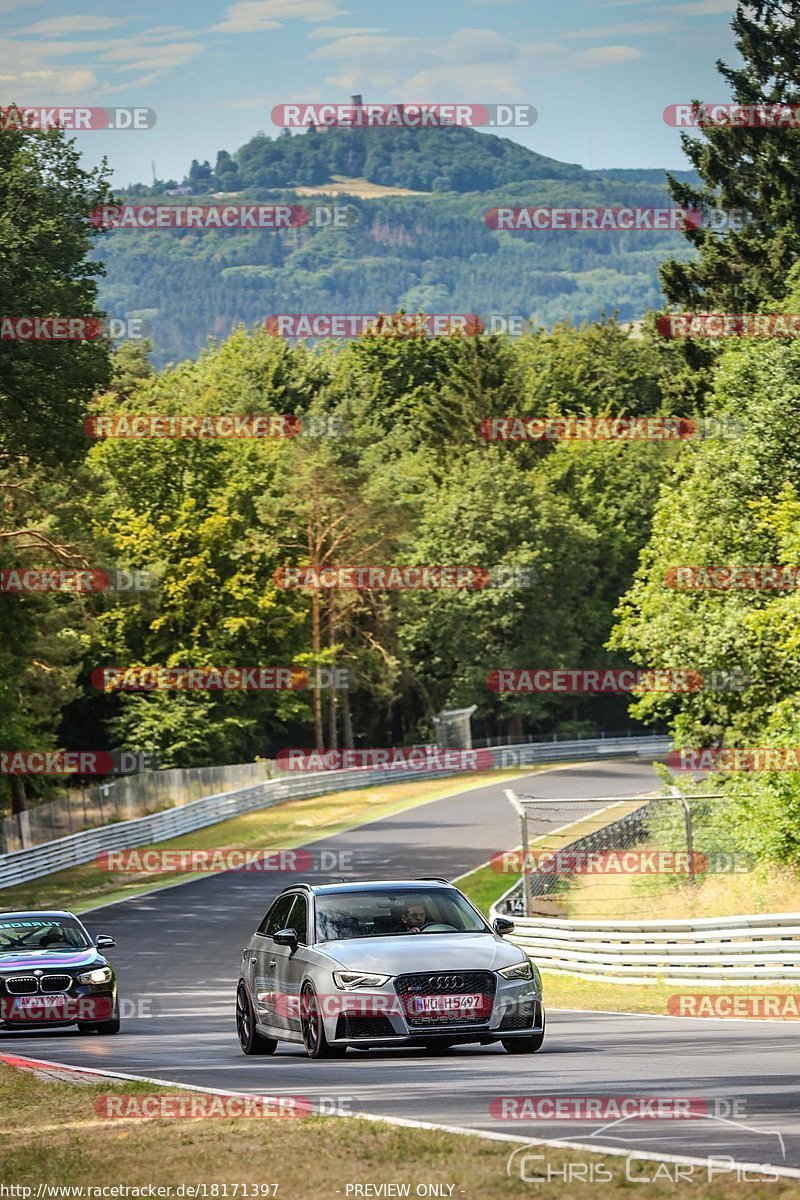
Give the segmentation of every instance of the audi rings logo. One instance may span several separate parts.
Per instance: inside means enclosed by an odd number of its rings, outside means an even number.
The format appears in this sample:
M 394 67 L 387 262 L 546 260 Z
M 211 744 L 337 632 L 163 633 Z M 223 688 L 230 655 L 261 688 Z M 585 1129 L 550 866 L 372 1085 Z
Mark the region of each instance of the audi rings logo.
M 460 988 L 464 986 L 464 980 L 462 975 L 437 975 L 429 977 L 429 985 L 433 988 L 440 991 L 453 990 Z

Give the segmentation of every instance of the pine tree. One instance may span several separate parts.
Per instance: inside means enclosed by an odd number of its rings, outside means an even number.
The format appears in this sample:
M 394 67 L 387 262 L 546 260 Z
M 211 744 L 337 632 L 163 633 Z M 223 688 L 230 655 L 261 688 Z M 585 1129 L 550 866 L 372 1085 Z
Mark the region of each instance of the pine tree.
M 682 134 L 683 149 L 703 181 L 701 188 L 668 176 L 671 195 L 680 206 L 708 213 L 711 209 L 742 210 L 739 229 L 688 228 L 684 236 L 699 250 L 699 258 L 690 262 L 669 261 L 662 266 L 661 279 L 668 300 L 689 309 L 751 311 L 768 298 L 779 300 L 786 294 L 786 277 L 791 266 L 800 258 L 800 127 L 781 125 L 762 127 L 707 125 L 697 135 Z M 739 4 L 731 25 L 744 63 L 735 69 L 718 60 L 717 68 L 730 87 L 735 104 L 800 106 L 800 0 L 755 0 Z

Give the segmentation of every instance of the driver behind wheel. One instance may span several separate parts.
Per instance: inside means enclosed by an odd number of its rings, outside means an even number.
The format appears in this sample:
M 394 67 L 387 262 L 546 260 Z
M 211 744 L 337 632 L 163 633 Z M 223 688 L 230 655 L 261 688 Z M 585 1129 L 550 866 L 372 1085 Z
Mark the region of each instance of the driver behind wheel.
M 408 933 L 417 934 L 421 932 L 425 925 L 430 924 L 430 917 L 426 909 L 425 905 L 420 902 L 411 902 L 406 907 L 401 918 L 403 925 Z

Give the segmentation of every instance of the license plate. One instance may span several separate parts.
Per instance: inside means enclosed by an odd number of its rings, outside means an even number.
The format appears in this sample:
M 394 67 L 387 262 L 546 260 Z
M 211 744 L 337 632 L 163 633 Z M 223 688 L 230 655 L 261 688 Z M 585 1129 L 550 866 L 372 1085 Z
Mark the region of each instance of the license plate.
M 459 994 L 454 995 L 420 996 L 411 998 L 410 1005 L 411 1011 L 416 1014 L 463 1013 L 475 1013 L 481 1005 L 482 998 L 481 994 Z
M 8 1020 L 23 1019 L 40 1020 L 57 1019 L 59 1015 L 67 1015 L 69 999 L 63 996 L 51 996 L 36 995 L 4 998 L 0 1012 L 0 1018 Z

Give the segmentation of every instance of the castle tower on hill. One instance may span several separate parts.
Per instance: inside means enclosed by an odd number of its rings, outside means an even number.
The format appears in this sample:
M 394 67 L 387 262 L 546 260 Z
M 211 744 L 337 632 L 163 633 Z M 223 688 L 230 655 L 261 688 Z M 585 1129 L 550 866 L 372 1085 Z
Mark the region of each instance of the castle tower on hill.
M 360 94 L 355 94 L 350 97 L 351 108 L 359 108 L 363 106 L 363 96 Z M 324 124 L 316 124 L 312 125 L 316 133 L 327 133 L 330 128 L 337 127 Z M 348 128 L 347 126 L 343 126 L 343 128 Z

